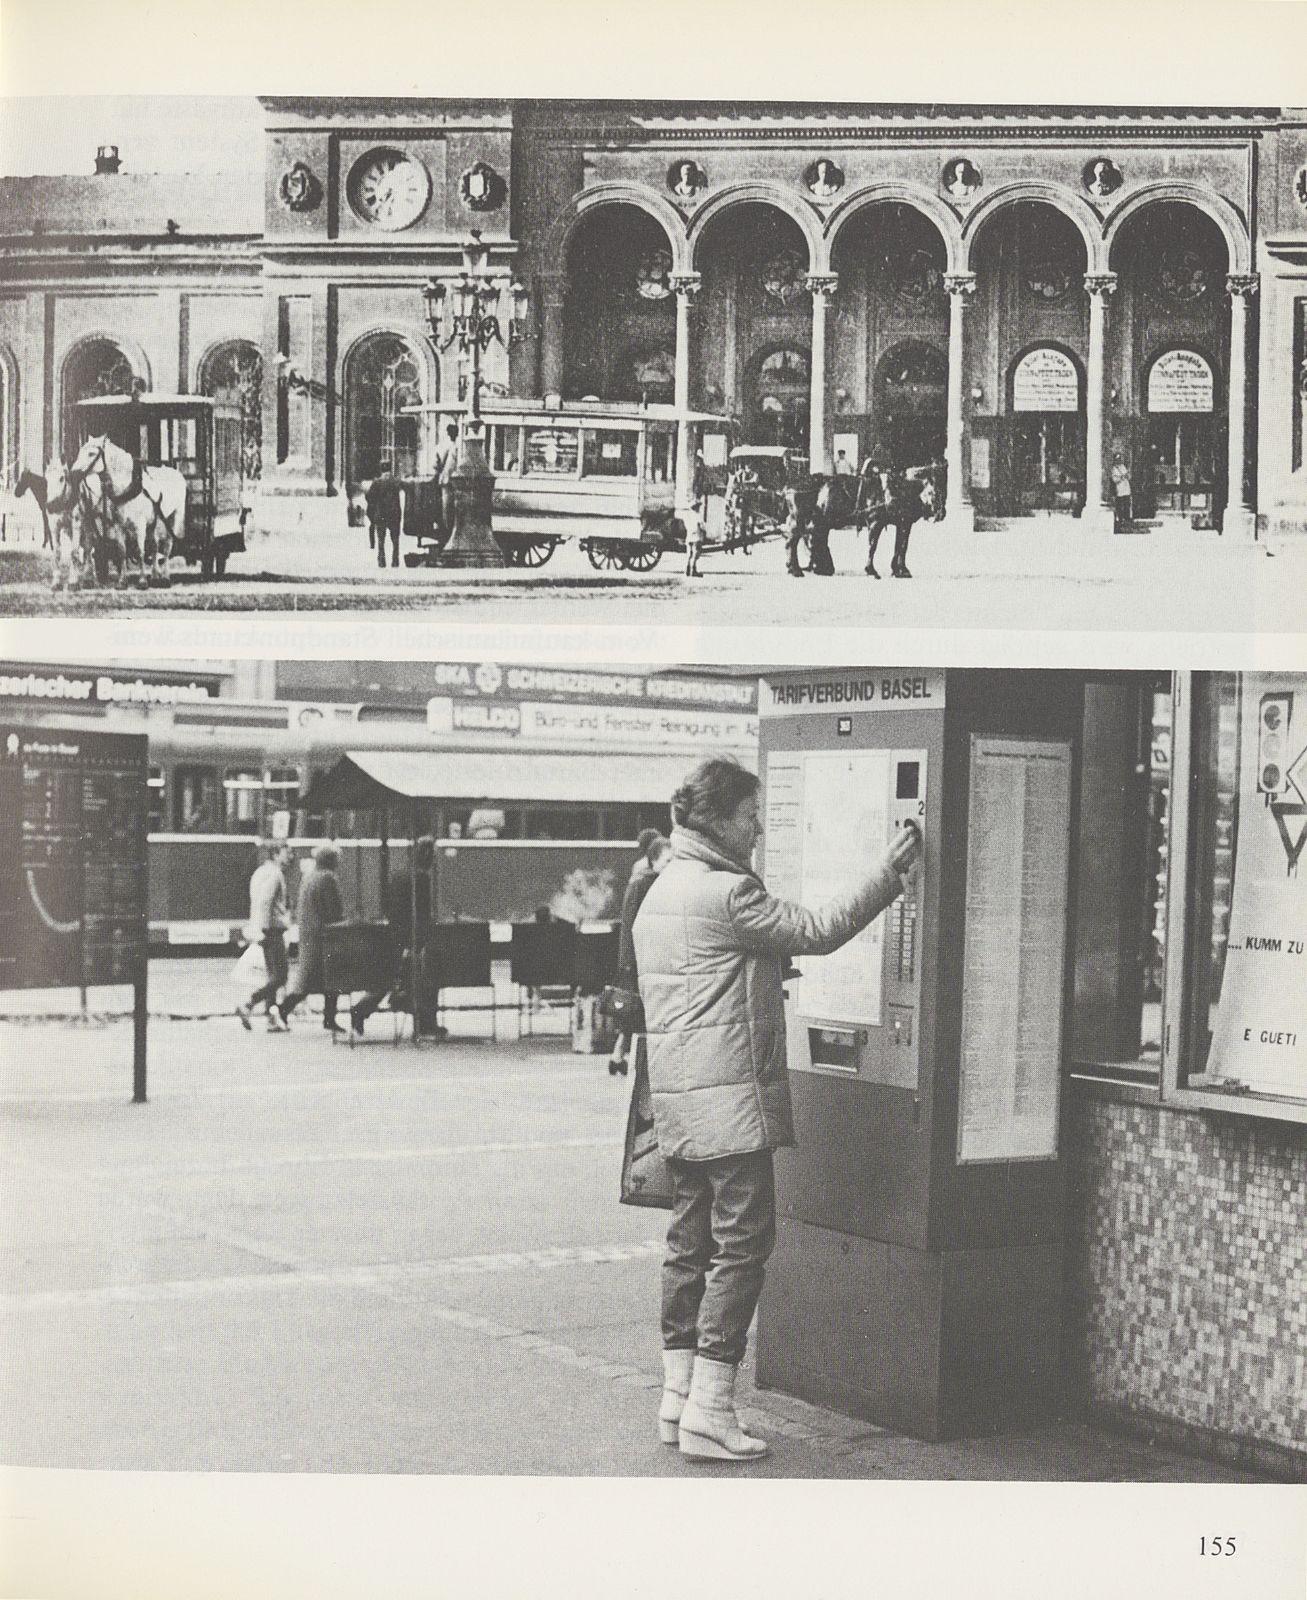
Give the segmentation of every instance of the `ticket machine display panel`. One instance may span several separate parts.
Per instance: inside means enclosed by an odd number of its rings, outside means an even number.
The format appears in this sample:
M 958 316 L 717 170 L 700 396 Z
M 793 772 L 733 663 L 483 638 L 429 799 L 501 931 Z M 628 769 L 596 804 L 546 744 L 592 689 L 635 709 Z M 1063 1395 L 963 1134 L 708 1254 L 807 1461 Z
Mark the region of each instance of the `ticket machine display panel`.
M 929 753 L 923 746 L 885 749 L 772 750 L 765 760 L 765 878 L 774 893 L 814 908 L 846 892 L 860 871 L 870 871 L 881 860 L 892 837 L 906 823 L 925 828 Z M 923 868 L 919 866 L 909 887 L 887 911 L 837 952 L 801 957 L 787 985 L 791 1064 L 796 1070 L 845 1074 L 870 1082 L 916 1088 L 920 976 L 920 911 Z

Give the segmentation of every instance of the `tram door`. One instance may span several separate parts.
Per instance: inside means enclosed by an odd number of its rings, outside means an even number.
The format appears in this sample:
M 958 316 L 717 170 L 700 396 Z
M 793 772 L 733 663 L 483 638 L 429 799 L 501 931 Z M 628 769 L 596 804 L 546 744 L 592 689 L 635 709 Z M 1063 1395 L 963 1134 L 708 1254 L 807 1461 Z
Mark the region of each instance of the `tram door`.
M 1149 486 L 1155 516 L 1209 516 L 1213 512 L 1219 454 L 1213 408 L 1214 385 L 1211 366 L 1197 351 L 1176 349 L 1162 353 L 1151 366 L 1147 381 Z
M 1012 371 L 1009 428 L 1007 510 L 1016 515 L 1076 510 L 1083 504 L 1085 489 L 1085 421 L 1079 370 L 1070 356 L 1056 347 L 1037 347 L 1019 359 Z
M 947 431 L 946 410 L 947 358 L 931 345 L 913 341 L 890 350 L 878 365 L 876 377 L 877 434 L 879 447 L 895 468 L 906 468 L 944 457 Z

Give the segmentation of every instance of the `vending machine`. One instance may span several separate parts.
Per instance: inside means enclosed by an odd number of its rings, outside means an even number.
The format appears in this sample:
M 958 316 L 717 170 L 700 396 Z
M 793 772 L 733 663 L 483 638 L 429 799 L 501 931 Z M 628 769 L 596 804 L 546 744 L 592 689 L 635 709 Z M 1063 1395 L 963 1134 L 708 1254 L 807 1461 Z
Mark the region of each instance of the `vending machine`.
M 844 890 L 906 821 L 921 828 L 924 852 L 911 889 L 849 945 L 829 956 L 799 958 L 786 982 L 786 1027 L 798 1148 L 777 1153 L 778 1238 L 758 1314 L 757 1382 L 929 1440 L 1001 1426 L 1045 1412 L 1058 1396 L 1064 1186 L 1061 1090 L 1072 971 L 1073 862 L 1083 690 L 1075 674 L 866 668 L 769 674 L 760 687 L 760 767 L 763 784 L 763 875 L 771 892 L 813 907 Z

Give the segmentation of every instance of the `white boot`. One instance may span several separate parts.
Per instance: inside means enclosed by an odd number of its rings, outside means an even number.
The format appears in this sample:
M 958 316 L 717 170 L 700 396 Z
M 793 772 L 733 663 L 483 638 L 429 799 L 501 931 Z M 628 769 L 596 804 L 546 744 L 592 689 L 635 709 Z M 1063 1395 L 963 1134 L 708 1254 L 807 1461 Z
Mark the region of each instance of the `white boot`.
M 695 1357 L 691 1387 L 679 1424 L 679 1446 L 682 1454 L 701 1459 L 751 1460 L 766 1455 L 769 1449 L 767 1443 L 746 1434 L 741 1428 L 734 1406 L 735 1366 Z
M 661 1441 L 672 1446 L 678 1443 L 678 1426 L 691 1385 L 695 1354 L 692 1349 L 671 1349 L 663 1351 L 664 1384 L 659 1414 L 659 1428 Z

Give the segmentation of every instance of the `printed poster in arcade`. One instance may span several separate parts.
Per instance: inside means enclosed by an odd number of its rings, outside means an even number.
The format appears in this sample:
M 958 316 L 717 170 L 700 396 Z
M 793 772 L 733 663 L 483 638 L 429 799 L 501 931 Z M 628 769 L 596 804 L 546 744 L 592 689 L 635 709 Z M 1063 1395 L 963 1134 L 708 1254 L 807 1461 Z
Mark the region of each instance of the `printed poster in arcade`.
M 1208 1078 L 1239 1084 L 1253 1092 L 1307 1099 L 1307 874 L 1300 872 L 1307 835 L 1307 690 L 1301 677 L 1247 675 L 1243 681 L 1240 720 L 1240 753 L 1230 918 L 1225 963 L 1207 1070 Z

